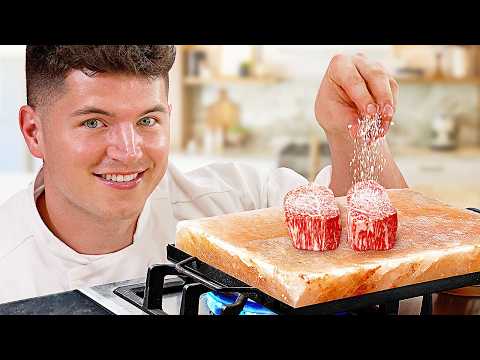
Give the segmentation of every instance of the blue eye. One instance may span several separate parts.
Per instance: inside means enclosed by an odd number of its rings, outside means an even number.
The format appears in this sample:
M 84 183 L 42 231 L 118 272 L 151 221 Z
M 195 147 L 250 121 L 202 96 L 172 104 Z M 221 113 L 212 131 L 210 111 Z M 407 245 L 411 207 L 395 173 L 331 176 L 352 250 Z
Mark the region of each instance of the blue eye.
M 89 128 L 95 129 L 93 128 L 99 128 L 105 126 L 102 122 L 96 119 L 91 119 L 84 122 L 83 125 Z
M 156 120 L 150 117 L 145 117 L 147 118 L 143 118 L 137 123 L 143 126 L 151 127 L 155 125 L 157 122 Z

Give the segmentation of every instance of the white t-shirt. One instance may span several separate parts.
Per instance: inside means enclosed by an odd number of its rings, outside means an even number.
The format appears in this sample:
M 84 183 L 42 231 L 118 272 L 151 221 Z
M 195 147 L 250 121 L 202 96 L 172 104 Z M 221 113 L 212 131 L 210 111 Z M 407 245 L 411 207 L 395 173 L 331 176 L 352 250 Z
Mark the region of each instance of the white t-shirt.
M 102 255 L 86 255 L 78 253 L 69 247 L 54 235 L 43 222 L 36 207 L 35 201 L 44 190 L 42 169 L 28 188 L 15 194 L 0 207 L 0 303 L 130 279 L 145 277 L 149 265 L 166 262 L 166 244 L 174 243 L 176 227 L 178 221 L 281 205 L 285 192 L 309 181 L 291 169 L 281 168 L 262 173 L 247 165 L 236 163 L 216 163 L 185 173 L 180 172 L 174 165 L 170 164 L 163 179 L 147 200 L 138 222 L 132 244 L 118 252 Z M 317 176 L 314 182 L 326 186 L 330 184 L 331 166 L 326 166 Z

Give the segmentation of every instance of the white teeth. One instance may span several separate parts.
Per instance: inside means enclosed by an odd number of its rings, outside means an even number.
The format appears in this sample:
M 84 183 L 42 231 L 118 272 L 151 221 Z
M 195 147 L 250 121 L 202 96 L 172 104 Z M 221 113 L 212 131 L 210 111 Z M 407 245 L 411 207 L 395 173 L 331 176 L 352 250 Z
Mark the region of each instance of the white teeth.
M 137 177 L 138 175 L 138 173 L 134 173 L 136 174 L 124 175 L 108 174 L 104 174 L 100 175 L 106 180 L 108 180 L 118 182 L 126 182 L 131 181 Z

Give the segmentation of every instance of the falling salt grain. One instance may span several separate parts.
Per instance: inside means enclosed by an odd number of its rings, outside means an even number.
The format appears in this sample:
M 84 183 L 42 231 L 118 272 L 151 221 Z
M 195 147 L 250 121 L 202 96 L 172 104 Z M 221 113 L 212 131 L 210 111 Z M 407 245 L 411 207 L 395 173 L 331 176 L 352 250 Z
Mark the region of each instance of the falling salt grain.
M 354 144 L 353 158 L 350 162 L 350 168 L 353 173 L 353 183 L 366 180 L 371 180 L 378 181 L 381 172 L 383 171 L 386 160 L 383 155 L 379 150 L 384 140 L 383 136 L 384 132 L 381 115 L 377 113 L 373 116 L 365 116 L 358 119 L 359 127 L 356 135 L 353 140 Z M 351 124 L 347 126 L 351 130 Z

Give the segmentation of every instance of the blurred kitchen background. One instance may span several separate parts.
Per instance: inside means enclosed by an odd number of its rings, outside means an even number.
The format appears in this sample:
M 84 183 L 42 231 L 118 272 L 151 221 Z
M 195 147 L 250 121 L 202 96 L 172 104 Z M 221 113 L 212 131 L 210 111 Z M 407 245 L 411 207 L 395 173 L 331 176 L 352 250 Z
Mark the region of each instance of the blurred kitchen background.
M 242 161 L 263 170 L 283 166 L 290 167 L 311 180 L 321 168 L 330 163 L 329 149 L 323 132 L 316 122 L 313 111 L 315 96 L 330 59 L 337 53 L 354 54 L 361 51 L 369 57 L 383 63 L 396 77 L 400 85 L 398 105 L 388 140 L 397 161 L 410 187 L 458 207 L 480 207 L 480 46 L 415 46 L 376 45 L 334 46 L 278 45 L 256 46 L 184 45 L 177 47 L 177 59 L 170 75 L 170 101 L 173 107 L 171 136 L 172 146 L 171 160 L 182 169 L 187 170 L 215 161 Z M 18 109 L 26 100 L 24 68 L 24 46 L 0 46 L 0 203 L 31 181 L 41 163 L 29 155 L 18 126 Z

